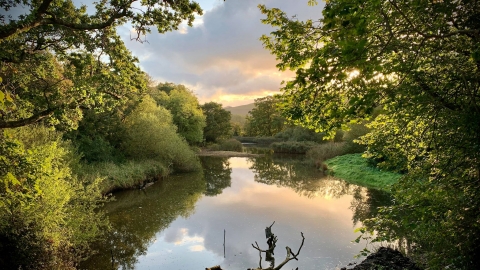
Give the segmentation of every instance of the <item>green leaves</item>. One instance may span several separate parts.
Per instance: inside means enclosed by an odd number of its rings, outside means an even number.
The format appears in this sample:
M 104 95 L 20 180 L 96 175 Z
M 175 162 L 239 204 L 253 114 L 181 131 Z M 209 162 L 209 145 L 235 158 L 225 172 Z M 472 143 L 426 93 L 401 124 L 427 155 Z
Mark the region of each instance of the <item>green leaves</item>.
M 471 256 L 480 241 L 480 237 L 470 224 L 477 224 L 479 211 L 468 217 L 459 209 L 478 209 L 480 194 L 478 189 L 480 150 L 480 101 L 477 97 L 480 89 L 478 19 L 479 3 L 470 1 L 362 1 L 338 0 L 328 2 L 323 11 L 323 17 L 317 23 L 291 21 L 280 11 L 260 8 L 267 17 L 263 21 L 277 28 L 268 36 L 261 37 L 265 47 L 277 56 L 279 70 L 290 68 L 296 71 L 296 77 L 283 86 L 282 107 L 287 118 L 298 124 L 331 133 L 353 121 L 372 120 L 370 133 L 359 140 L 368 147 L 366 155 L 382 169 L 391 169 L 406 173 L 404 179 L 397 185 L 395 195 L 396 205 L 379 215 L 377 221 L 368 224 L 383 237 L 392 239 L 406 236 L 419 245 L 418 253 L 423 251 L 432 268 L 443 268 L 448 265 L 468 269 L 479 262 Z M 465 190 L 472 191 L 464 195 Z M 460 235 L 457 230 L 465 233 Z

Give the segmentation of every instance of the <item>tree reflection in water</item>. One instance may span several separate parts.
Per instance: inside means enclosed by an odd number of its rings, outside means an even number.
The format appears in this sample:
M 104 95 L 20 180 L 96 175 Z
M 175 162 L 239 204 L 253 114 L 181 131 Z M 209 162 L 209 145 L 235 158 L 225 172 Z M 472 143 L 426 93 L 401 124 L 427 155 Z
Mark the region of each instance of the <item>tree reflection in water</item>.
M 202 158 L 203 171 L 195 174 L 172 176 L 157 183 L 143 191 L 130 191 L 120 192 L 115 195 L 118 200 L 107 204 L 104 209 L 108 213 L 112 226 L 112 230 L 107 236 L 105 242 L 97 244 L 99 253 L 81 265 L 79 269 L 134 269 L 139 257 L 146 254 L 148 247 L 152 245 L 159 233 L 165 230 L 180 216 L 186 218 L 194 212 L 197 201 L 203 196 L 216 196 L 232 185 L 232 168 L 228 158 L 210 157 Z M 361 187 L 324 175 L 302 159 L 289 156 L 267 155 L 262 157 L 248 159 L 250 168 L 254 173 L 254 180 L 259 183 L 290 188 L 301 196 L 309 198 L 319 197 L 330 198 L 339 198 L 345 195 L 354 195 L 350 207 L 353 212 L 353 225 L 377 213 L 377 207 L 388 203 L 390 199 L 389 195 L 382 192 Z
M 155 240 L 155 235 L 167 228 L 176 219 L 180 216 L 186 218 L 194 212 L 195 204 L 205 191 L 205 183 L 202 172 L 188 175 L 172 176 L 159 182 L 145 190 L 119 192 L 115 195 L 117 200 L 107 204 L 104 209 L 108 214 L 113 229 L 108 233 L 104 242 L 97 243 L 96 249 L 101 251 L 80 265 L 79 269 L 134 269 L 138 257 L 145 254 L 148 247 Z
M 268 155 L 263 157 L 250 159 L 251 165 L 250 169 L 255 172 L 255 181 L 269 185 L 275 185 L 279 187 L 286 187 L 290 188 L 300 195 L 310 198 L 321 196 L 328 198 L 338 198 L 344 195 L 353 195 L 353 199 L 350 208 L 353 212 L 352 222 L 354 226 L 363 221 L 377 215 L 379 206 L 391 205 L 392 197 L 388 192 L 358 186 L 347 182 L 324 174 L 316 169 L 301 157 L 293 158 L 289 156 Z
M 221 194 L 224 189 L 231 186 L 231 177 L 232 169 L 230 168 L 229 157 L 202 157 L 201 161 L 203 169 L 204 179 L 206 183 L 206 188 L 204 194 L 207 196 L 215 196 Z

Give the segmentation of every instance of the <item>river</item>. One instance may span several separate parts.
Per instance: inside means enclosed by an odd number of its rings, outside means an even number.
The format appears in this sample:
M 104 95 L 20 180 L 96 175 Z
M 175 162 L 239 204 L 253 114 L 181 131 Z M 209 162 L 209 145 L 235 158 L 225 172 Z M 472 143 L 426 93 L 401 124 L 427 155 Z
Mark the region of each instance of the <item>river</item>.
M 337 269 L 360 260 L 354 258 L 366 245 L 362 243 L 351 243 L 359 234 L 353 231 L 362 225 L 360 221 L 372 215 L 377 207 L 389 200 L 388 195 L 375 190 L 371 190 L 323 175 L 297 158 L 267 155 L 266 157 L 250 158 L 202 157 L 203 172 L 190 174 L 174 175 L 158 182 L 144 190 L 132 190 L 115 193 L 116 200 L 107 204 L 104 209 L 108 215 L 113 228 L 106 240 L 98 245 L 99 253 L 81 265 L 80 269 L 202 269 L 216 265 L 228 270 L 255 268 L 259 266 L 259 253 L 251 245 L 257 241 L 262 249 L 267 249 L 265 228 L 275 222 L 271 230 L 278 238 L 274 259 L 277 265 L 286 258 L 286 245 L 296 252 L 302 242 L 301 231 L 306 238 L 298 260 L 292 260 L 282 269 Z M 265 269 L 271 262 L 262 261 L 262 265 Z

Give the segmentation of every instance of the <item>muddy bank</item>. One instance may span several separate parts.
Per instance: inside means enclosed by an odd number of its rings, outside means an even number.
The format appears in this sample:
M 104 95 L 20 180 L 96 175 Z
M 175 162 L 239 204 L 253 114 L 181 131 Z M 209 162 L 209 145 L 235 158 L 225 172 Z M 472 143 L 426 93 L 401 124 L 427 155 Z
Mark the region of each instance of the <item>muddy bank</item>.
M 381 247 L 378 251 L 374 253 L 369 255 L 366 259 L 359 264 L 354 266 L 353 265 L 346 267 L 341 268 L 341 270 L 353 269 L 354 270 L 373 270 L 380 269 L 403 270 L 422 270 L 415 263 L 398 251 L 394 250 L 390 248 Z

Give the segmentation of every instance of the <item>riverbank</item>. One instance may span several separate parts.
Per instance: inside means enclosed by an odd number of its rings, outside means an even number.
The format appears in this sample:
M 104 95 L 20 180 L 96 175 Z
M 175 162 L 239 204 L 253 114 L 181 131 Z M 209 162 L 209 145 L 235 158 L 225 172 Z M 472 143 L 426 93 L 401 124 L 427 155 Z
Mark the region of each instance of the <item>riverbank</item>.
M 389 187 L 397 182 L 402 175 L 397 173 L 385 171 L 369 166 L 367 160 L 361 156 L 363 154 L 347 154 L 329 159 L 324 162 L 327 165 L 329 173 L 335 177 L 351 183 L 371 188 L 383 190 L 389 190 Z
M 257 154 L 241 152 L 231 151 L 211 151 L 203 149 L 203 150 L 196 154 L 199 156 L 207 156 L 226 157 L 255 157 L 264 156 L 261 154 Z
M 352 265 L 345 267 L 341 268 L 341 270 L 345 270 L 349 269 L 354 270 L 365 270 L 378 269 L 401 270 L 421 270 L 412 260 L 406 257 L 401 253 L 399 251 L 384 247 L 380 247 L 380 249 L 376 252 L 371 254 L 363 261 L 360 264 L 356 265 L 351 269 Z

